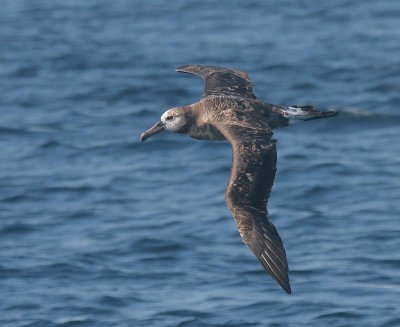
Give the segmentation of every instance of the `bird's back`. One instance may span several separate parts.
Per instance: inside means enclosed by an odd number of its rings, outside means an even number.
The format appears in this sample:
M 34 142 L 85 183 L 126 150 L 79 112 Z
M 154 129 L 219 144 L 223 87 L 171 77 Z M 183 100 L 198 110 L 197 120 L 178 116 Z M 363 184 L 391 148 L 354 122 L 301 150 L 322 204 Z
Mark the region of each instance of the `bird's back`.
M 287 126 L 289 120 L 281 114 L 281 107 L 265 103 L 257 99 L 243 97 L 227 96 L 213 96 L 203 99 L 197 103 L 195 111 L 197 115 L 197 126 L 200 126 L 205 135 L 209 135 L 212 137 L 207 139 L 222 139 L 217 137 L 220 134 L 218 130 L 213 130 L 212 125 L 219 121 L 226 123 L 254 128 L 264 131 L 279 127 Z

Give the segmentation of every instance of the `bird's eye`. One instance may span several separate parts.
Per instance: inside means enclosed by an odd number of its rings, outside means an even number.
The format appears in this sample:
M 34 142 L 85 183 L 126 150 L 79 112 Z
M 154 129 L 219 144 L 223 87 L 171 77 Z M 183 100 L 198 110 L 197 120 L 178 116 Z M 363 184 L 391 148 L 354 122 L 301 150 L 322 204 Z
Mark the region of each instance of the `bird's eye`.
M 166 120 L 171 120 L 175 117 L 171 116 L 168 116 L 167 115 Z

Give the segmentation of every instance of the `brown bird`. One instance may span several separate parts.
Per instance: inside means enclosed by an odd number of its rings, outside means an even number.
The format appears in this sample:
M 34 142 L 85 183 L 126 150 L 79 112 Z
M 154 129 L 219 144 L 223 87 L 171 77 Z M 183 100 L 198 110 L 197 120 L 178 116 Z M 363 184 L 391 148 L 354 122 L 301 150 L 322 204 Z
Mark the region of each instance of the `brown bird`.
M 230 175 L 225 194 L 227 205 L 235 220 L 242 240 L 258 259 L 264 268 L 279 284 L 287 293 L 291 293 L 288 272 L 288 266 L 285 249 L 275 227 L 268 218 L 267 203 L 275 177 L 277 156 L 275 142 L 272 138 L 272 128 L 287 126 L 291 118 L 303 120 L 309 120 L 330 117 L 337 115 L 336 111 L 321 112 L 314 110 L 312 106 L 291 106 L 287 107 L 265 103 L 257 99 L 253 92 L 253 84 L 246 73 L 241 71 L 211 66 L 189 65 L 180 67 L 176 71 L 198 75 L 205 80 L 205 86 L 202 98 L 196 103 L 182 107 L 173 108 L 166 111 L 155 125 L 140 135 L 141 141 L 145 141 L 148 137 L 165 130 L 188 135 L 195 139 L 218 140 L 227 140 L 232 146 L 233 157 Z

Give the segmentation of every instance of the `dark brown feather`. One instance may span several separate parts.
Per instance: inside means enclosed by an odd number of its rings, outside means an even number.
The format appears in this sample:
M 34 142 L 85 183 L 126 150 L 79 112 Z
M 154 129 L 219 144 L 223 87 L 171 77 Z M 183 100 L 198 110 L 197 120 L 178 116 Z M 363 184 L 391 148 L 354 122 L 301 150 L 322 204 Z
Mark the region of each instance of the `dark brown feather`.
M 263 266 L 274 278 L 287 293 L 291 293 L 288 275 L 288 267 L 285 250 L 281 239 L 274 225 L 267 219 L 267 204 L 274 180 L 276 169 L 276 145 L 271 139 L 272 131 L 248 128 L 232 124 L 221 124 L 216 126 L 231 144 L 233 152 L 233 160 L 230 177 L 225 194 L 225 198 L 229 209 L 232 213 L 243 241 L 258 259 Z
M 176 71 L 198 75 L 204 79 L 205 83 L 203 98 L 210 96 L 238 96 L 248 98 L 256 99 L 253 88 L 253 84 L 246 73 L 241 71 L 212 66 L 190 65 L 177 67 Z

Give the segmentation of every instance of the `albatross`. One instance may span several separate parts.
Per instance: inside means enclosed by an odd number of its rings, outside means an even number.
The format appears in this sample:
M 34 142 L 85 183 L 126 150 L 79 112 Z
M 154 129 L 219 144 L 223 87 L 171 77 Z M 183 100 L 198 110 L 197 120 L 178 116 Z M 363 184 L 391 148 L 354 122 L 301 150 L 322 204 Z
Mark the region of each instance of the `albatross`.
M 238 230 L 243 241 L 265 269 L 287 293 L 291 293 L 286 252 L 281 239 L 275 227 L 268 217 L 267 204 L 275 178 L 277 157 L 276 142 L 272 137 L 274 128 L 288 126 L 290 119 L 310 120 L 336 116 L 337 111 L 318 112 L 311 106 L 284 106 L 269 104 L 257 99 L 254 93 L 253 84 L 247 73 L 237 70 L 213 66 L 193 65 L 177 67 L 176 71 L 197 75 L 203 78 L 205 83 L 204 92 L 200 100 L 196 103 L 167 110 L 156 124 L 140 135 L 142 143 L 151 136 L 163 131 L 169 131 L 188 135 L 193 138 L 203 140 L 227 140 L 232 148 L 232 163 L 229 180 L 225 192 L 225 198 L 227 206 L 236 222 Z

